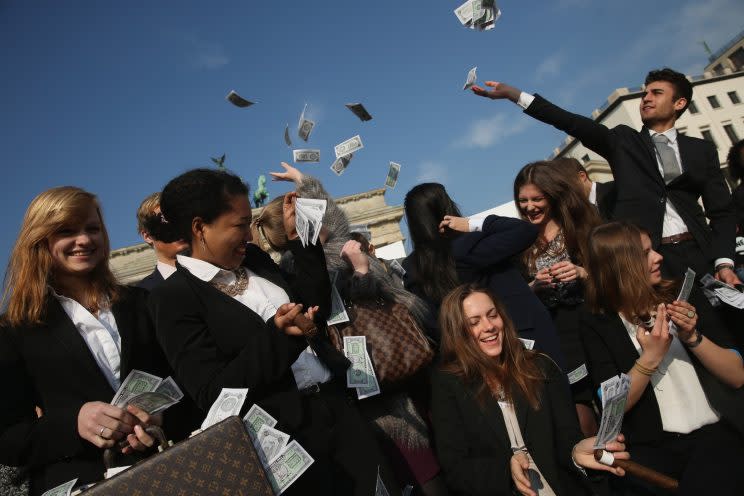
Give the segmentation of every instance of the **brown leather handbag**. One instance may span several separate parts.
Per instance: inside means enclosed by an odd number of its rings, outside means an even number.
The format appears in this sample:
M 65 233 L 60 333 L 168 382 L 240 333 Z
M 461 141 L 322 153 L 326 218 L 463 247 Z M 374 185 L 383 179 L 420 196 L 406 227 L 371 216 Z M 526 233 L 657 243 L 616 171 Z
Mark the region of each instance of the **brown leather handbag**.
M 213 494 L 217 495 L 270 496 L 274 494 L 242 421 L 238 416 L 232 416 L 194 436 L 147 458 L 111 478 L 96 484 L 85 492 L 85 496 L 132 494 L 144 496 Z M 161 447 L 168 442 L 163 439 L 159 439 Z M 105 461 L 110 464 L 110 455 L 106 455 Z
M 427 338 L 407 309 L 399 303 L 382 302 L 358 303 L 354 302 L 347 310 L 351 322 L 329 326 L 328 333 L 330 340 L 337 349 L 343 352 L 343 336 L 365 336 L 368 350 L 377 378 L 381 385 L 392 385 L 401 383 L 412 377 L 426 366 L 433 360 L 434 352 Z

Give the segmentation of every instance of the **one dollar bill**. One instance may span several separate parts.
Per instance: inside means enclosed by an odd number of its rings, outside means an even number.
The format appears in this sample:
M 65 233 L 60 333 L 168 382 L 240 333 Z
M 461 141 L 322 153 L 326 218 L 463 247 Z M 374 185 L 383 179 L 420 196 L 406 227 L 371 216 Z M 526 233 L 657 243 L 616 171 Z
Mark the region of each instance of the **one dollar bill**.
M 162 378 L 134 368 L 127 376 L 112 400 L 111 404 L 122 408 L 126 406 L 130 399 L 142 393 L 155 391 L 159 385 L 163 382 Z
M 316 163 L 320 161 L 320 150 L 316 149 L 297 149 L 293 151 L 293 162 L 307 162 Z
M 268 467 L 268 478 L 275 495 L 280 495 L 293 483 L 314 463 L 314 460 L 295 439 L 288 444 L 284 450 Z
M 364 147 L 360 136 L 357 135 L 350 138 L 335 146 L 334 149 L 336 157 L 337 158 L 351 154 Z

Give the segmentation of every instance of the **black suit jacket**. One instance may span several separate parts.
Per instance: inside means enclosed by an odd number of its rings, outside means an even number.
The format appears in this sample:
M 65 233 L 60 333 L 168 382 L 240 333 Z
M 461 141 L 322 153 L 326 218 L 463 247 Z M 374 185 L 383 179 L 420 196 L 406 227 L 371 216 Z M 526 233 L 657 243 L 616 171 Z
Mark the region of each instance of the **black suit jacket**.
M 267 322 L 246 306 L 193 275 L 178 264 L 177 271 L 151 293 L 149 304 L 156 326 L 158 338 L 179 381 L 205 414 L 223 388 L 250 388 L 244 411 L 256 402 L 289 428 L 297 427 L 302 419 L 300 396 L 290 367 L 308 345 L 306 339 L 288 336 L 275 327 L 273 318 Z M 330 288 L 323 251 L 320 245 L 304 247 L 296 240 L 289 243 L 295 258 L 295 275 L 282 272 L 269 256 L 254 244 L 248 246 L 243 265 L 258 275 L 283 288 L 293 302 L 320 306 L 321 310 L 316 317 L 317 322 L 324 323 L 330 310 Z M 349 362 L 322 337 L 310 342 L 320 359 L 336 374 L 341 374 Z
M 510 469 L 512 451 L 503 415 L 496 400 L 489 396 L 482 405 L 477 398 L 478 384 L 469 384 L 449 373 L 437 371 L 432 376 L 432 400 L 431 411 L 437 451 L 447 484 L 454 493 L 471 496 L 482 495 L 512 495 L 513 484 Z M 546 356 L 538 356 L 537 360 L 546 378 L 539 390 L 541 404 L 539 410 L 533 410 L 521 393 L 514 398 L 516 413 L 523 438 L 529 451 L 543 475 L 559 496 L 584 494 L 578 474 L 571 457 L 572 448 L 582 437 L 564 374 Z
M 0 329 L 0 379 L 6 400 L 0 410 L 0 464 L 29 466 L 31 473 L 31 494 L 40 494 L 50 488 L 77 477 L 80 484 L 102 479 L 105 468 L 102 461 L 102 451 L 77 434 L 77 414 L 84 403 L 94 401 L 110 402 L 115 393 L 100 370 L 84 340 L 57 300 L 50 294 L 46 304 L 46 314 L 42 325 Z M 158 344 L 146 305 L 146 292 L 142 289 L 125 287 L 112 309 L 121 338 L 121 361 L 120 376 L 122 381 L 133 368 L 164 377 L 172 373 Z M 167 410 L 163 425 L 170 438 L 177 440 L 188 433 L 182 425 L 176 425 L 175 418 Z M 37 419 L 35 406 L 42 408 L 43 416 Z
M 596 183 L 596 194 L 597 208 L 603 220 L 608 221 L 613 219 L 614 206 L 617 198 L 617 192 L 614 181 L 610 181 L 603 183 Z
M 618 314 L 594 314 L 584 311 L 581 316 L 581 333 L 588 361 L 590 374 L 595 388 L 599 388 L 602 382 L 621 373 L 627 373 L 633 366 L 639 356 Z M 647 387 L 635 405 L 625 413 L 622 430 L 629 445 L 656 441 L 662 439 L 663 431 L 659 407 L 652 387 Z M 694 354 L 689 353 L 702 386 L 710 403 L 735 429 L 744 435 L 744 389 L 735 390 L 717 380 L 697 359 Z M 698 327 L 705 336 L 723 348 L 735 348 L 730 337 L 718 314 L 696 288 L 691 295 L 690 302 L 698 311 Z
M 645 126 L 640 132 L 622 124 L 611 129 L 588 118 L 565 111 L 536 94 L 535 99 L 525 111 L 529 115 L 553 126 L 580 140 L 585 146 L 607 159 L 612 170 L 616 187 L 616 199 L 613 211 L 614 219 L 631 221 L 645 228 L 650 232 L 655 247 L 660 243 L 666 202 L 672 203 L 710 263 L 720 257 L 733 258 L 735 223 L 729 191 L 721 171 L 715 146 L 707 141 L 678 134 L 678 143 L 683 173 L 666 185 L 658 168 L 654 146 L 649 133 Z M 697 201 L 702 197 L 705 214 Z M 711 224 L 706 223 L 706 214 Z
M 147 290 L 151 292 L 154 288 L 165 280 L 156 266 L 152 273 L 136 283 L 136 286 Z

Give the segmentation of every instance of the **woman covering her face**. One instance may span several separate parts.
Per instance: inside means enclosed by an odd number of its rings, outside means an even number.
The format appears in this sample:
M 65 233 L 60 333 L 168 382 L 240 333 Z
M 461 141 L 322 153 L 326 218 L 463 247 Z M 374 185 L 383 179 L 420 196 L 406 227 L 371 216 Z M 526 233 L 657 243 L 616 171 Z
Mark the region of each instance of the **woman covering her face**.
M 43 192 L 33 200 L 27 210 L 8 267 L 4 300 L 7 305 L 0 330 L 0 378 L 6 400 L 0 410 L 0 463 L 30 467 L 30 494 L 38 494 L 76 477 L 80 485 L 104 478 L 103 451 L 126 439 L 131 447 L 123 451 L 146 451 L 154 440 L 142 429 L 149 424 L 161 424 L 162 416 L 152 416 L 132 405 L 122 409 L 110 404 L 121 383 L 133 368 L 163 377 L 171 374 L 155 336 L 145 304 L 146 291 L 118 285 L 108 267 L 109 242 L 97 199 L 94 195 L 75 187 L 60 187 Z M 170 437 L 177 439 L 176 432 L 170 429 Z
M 533 290 L 550 312 L 560 340 L 561 350 L 566 361 L 566 371 L 582 429 L 586 436 L 596 433 L 597 425 L 592 404 L 592 390 L 579 333 L 579 305 L 584 302 L 583 283 L 588 273 L 582 265 L 585 259 L 586 243 L 589 231 L 601 222 L 596 208 L 590 204 L 573 175 L 566 177 L 566 169 L 573 170 L 574 166 L 556 160 L 531 163 L 522 168 L 515 178 L 514 187 L 514 199 L 522 218 L 538 228 L 537 241 L 522 254 L 523 266 Z
M 223 388 L 249 388 L 242 414 L 256 403 L 279 421 L 276 428 L 292 435 L 316 461 L 289 489 L 286 494 L 372 494 L 381 457 L 370 432 L 347 399 L 345 381 L 348 360 L 331 346 L 321 329 L 330 311 L 330 287 L 322 244 L 302 246 L 295 229 L 294 192 L 285 195 L 281 208 L 287 249 L 294 255 L 294 273 L 283 271 L 252 240 L 252 213 L 245 184 L 231 172 L 209 169 L 195 169 L 173 179 L 162 189 L 160 225 L 146 227 L 163 241 L 182 239 L 189 242 L 189 255 L 177 255 L 177 271 L 152 292 L 150 301 L 159 339 L 178 378 L 205 414 Z
M 587 299 L 593 314 L 582 315 L 582 336 L 594 386 L 599 387 L 604 380 L 622 373 L 630 374 L 631 383 L 623 426 L 630 452 L 634 460 L 680 480 L 680 494 L 704 494 L 714 485 L 716 494 L 741 494 L 744 446 L 742 442 L 744 401 L 741 387 L 744 383 L 744 367 L 740 353 L 734 349 L 725 327 L 706 299 L 695 287 L 687 301 L 677 301 L 679 283 L 662 279 L 660 271 L 662 256 L 653 249 L 648 234 L 629 224 L 615 222 L 594 228 L 589 239 L 587 267 L 590 276 L 587 282 Z M 647 495 L 634 479 L 628 478 L 624 483 L 633 491 Z
M 432 382 L 432 414 L 437 449 L 447 482 L 454 493 L 465 495 L 513 494 L 513 488 L 525 495 L 571 495 L 586 494 L 588 481 L 577 465 L 622 475 L 622 470 L 609 468 L 594 461 L 593 450 L 594 438 L 582 439 L 572 402 L 561 370 L 547 356 L 524 348 L 504 307 L 489 291 L 474 285 L 462 285 L 453 290 L 443 301 L 439 318 L 442 335 L 440 369 L 434 374 Z M 621 436 L 617 441 L 609 444 L 607 449 L 620 452 L 615 457 L 627 458 Z

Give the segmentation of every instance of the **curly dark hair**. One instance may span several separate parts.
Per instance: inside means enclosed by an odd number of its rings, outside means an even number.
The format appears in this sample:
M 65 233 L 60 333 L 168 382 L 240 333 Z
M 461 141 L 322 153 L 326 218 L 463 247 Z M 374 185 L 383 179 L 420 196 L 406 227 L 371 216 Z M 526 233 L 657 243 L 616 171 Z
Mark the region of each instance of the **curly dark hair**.
M 727 156 L 727 161 L 730 174 L 734 180 L 744 180 L 744 160 L 742 156 L 744 148 L 744 140 L 740 140 L 731 147 Z
M 201 168 L 191 170 L 171 180 L 162 191 L 160 202 L 162 216 L 150 216 L 146 219 L 145 228 L 154 238 L 164 242 L 183 240 L 192 241 L 192 220 L 199 216 L 205 223 L 211 223 L 223 213 L 230 210 L 230 202 L 233 197 L 240 195 L 248 195 L 250 189 L 238 176 L 226 170 Z
M 668 68 L 653 70 L 648 73 L 645 80 L 645 85 L 658 81 L 664 81 L 670 83 L 674 88 L 674 94 L 673 96 L 674 102 L 680 98 L 685 98 L 687 102 L 684 108 L 677 112 L 677 119 L 681 116 L 690 104 L 692 100 L 693 90 L 692 85 L 685 75 Z

